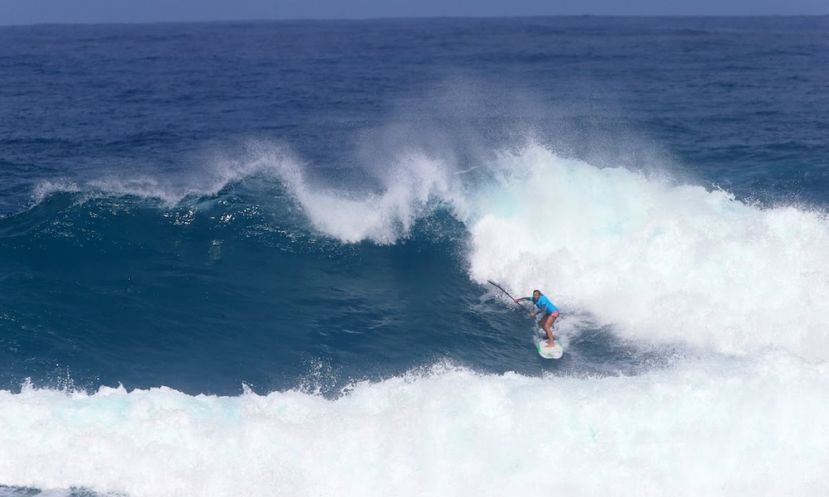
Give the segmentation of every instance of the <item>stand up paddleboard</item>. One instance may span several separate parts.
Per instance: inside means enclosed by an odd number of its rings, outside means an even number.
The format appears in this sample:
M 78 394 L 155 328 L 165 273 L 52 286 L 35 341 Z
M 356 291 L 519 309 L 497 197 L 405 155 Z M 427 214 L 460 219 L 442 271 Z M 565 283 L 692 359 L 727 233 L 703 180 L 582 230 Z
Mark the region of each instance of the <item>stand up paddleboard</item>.
M 558 337 L 556 337 L 555 344 L 553 347 L 548 347 L 546 334 L 543 335 L 535 334 L 533 340 L 539 355 L 543 358 L 548 359 L 559 359 L 562 357 L 564 350 Z
M 548 347 L 546 333 L 541 329 L 537 330 L 543 335 L 534 334 L 533 341 L 538 352 L 541 357 L 547 359 L 558 359 L 562 357 L 564 350 L 559 339 L 557 338 L 553 347 Z M 515 298 L 500 285 L 490 280 L 486 281 L 498 289 L 515 302 Z M 517 305 L 526 311 L 526 308 L 525 308 L 516 302 Z

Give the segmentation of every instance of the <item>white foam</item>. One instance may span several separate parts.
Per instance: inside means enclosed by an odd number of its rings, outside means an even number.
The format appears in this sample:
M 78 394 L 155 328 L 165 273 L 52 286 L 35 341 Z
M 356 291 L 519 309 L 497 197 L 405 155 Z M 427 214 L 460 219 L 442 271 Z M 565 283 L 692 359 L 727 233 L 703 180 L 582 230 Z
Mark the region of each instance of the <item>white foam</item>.
M 492 167 L 500 173 L 486 191 L 478 192 L 476 218 L 470 222 L 471 242 L 470 262 L 472 278 L 483 283 L 487 279 L 498 279 L 519 295 L 540 287 L 565 309 L 586 310 L 623 336 L 635 341 L 682 342 L 728 354 L 748 354 L 779 347 L 809 359 L 829 359 L 829 222 L 824 214 L 791 206 L 763 208 L 742 203 L 726 192 L 673 184 L 619 168 L 600 169 L 580 161 L 563 159 L 540 146 L 532 146 L 516 154 L 503 154 Z
M 829 426 L 826 422 L 829 393 L 829 369 L 781 358 L 754 362 L 693 363 L 636 377 L 582 378 L 565 377 L 531 378 L 513 374 L 485 376 L 450 368 L 423 375 L 355 385 L 350 393 L 334 401 L 294 391 L 259 396 L 250 392 L 237 397 L 191 396 L 166 388 L 132 391 L 104 388 L 91 395 L 27 388 L 20 394 L 0 393 L 0 483 L 49 489 L 76 486 L 143 497 L 255 495 L 456 496 L 550 495 L 684 496 L 715 495 L 776 496 L 781 495 L 824 496 L 829 486 Z

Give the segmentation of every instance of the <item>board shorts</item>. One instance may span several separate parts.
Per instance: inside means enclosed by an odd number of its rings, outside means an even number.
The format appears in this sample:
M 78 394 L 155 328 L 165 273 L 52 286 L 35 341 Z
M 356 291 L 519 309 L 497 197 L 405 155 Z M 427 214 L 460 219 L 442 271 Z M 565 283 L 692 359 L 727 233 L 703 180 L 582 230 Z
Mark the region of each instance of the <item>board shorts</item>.
M 560 311 L 556 311 L 552 313 L 545 315 L 545 319 L 551 317 L 553 317 L 557 319 L 560 315 Z

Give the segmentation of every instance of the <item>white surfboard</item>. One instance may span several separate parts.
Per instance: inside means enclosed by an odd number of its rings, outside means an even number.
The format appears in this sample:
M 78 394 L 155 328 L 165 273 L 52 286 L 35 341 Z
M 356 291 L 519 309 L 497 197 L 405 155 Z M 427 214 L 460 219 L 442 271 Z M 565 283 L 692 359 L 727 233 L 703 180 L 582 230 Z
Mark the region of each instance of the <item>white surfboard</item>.
M 542 337 L 536 334 L 534 338 L 534 343 L 539 354 L 542 358 L 549 359 L 559 359 L 562 357 L 564 350 L 560 340 L 557 336 L 553 347 L 548 347 L 546 335 Z

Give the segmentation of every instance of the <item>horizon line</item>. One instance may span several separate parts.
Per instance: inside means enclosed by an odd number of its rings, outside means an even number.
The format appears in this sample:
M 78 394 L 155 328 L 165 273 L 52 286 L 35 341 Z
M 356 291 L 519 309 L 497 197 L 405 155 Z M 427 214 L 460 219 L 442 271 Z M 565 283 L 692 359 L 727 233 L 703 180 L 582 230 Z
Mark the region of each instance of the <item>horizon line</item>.
M 25 23 L 0 24 L 0 28 L 13 27 L 60 26 L 125 25 L 192 24 L 255 23 L 307 22 L 351 22 L 441 20 L 482 20 L 515 19 L 564 18 L 611 18 L 624 19 L 643 18 L 656 19 L 660 18 L 667 19 L 673 18 L 696 19 L 730 18 L 735 19 L 770 18 L 814 18 L 829 17 L 829 12 L 821 14 L 686 14 L 550 14 L 528 15 L 482 15 L 476 16 L 472 15 L 414 16 L 339 17 L 253 18 L 197 20 L 157 20 L 135 21 L 81 21 L 75 22 L 49 21 Z

